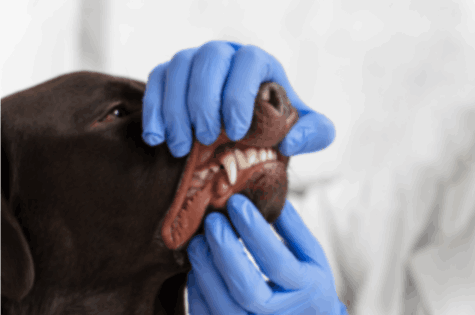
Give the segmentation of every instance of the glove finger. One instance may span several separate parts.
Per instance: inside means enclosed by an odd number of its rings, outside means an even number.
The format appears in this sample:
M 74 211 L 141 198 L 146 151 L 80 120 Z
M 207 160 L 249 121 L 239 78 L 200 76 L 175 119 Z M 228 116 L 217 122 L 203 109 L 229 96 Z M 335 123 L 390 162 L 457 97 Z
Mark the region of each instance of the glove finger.
M 289 290 L 299 289 L 308 284 L 309 276 L 308 278 L 309 266 L 305 263 L 300 262 L 289 250 L 275 235 L 270 226 L 252 202 L 242 195 L 233 195 L 228 201 L 228 214 L 234 226 L 250 252 L 265 275 L 273 282 L 283 288 Z
M 208 308 L 212 314 L 247 314 L 247 312 L 238 305 L 229 294 L 229 292 L 223 279 L 219 273 L 219 269 L 214 265 L 210 249 L 203 235 L 197 235 L 190 243 L 187 249 L 189 259 L 192 265 L 192 271 L 196 281 L 196 285 Z
M 216 42 L 208 42 L 199 49 L 194 57 L 190 80 L 188 99 L 188 103 L 191 121 L 195 129 L 195 135 L 200 142 L 206 145 L 212 144 L 219 136 L 221 129 L 221 121 L 220 112 L 222 92 L 226 78 L 230 68 L 232 58 L 235 52 L 234 48 L 226 42 Z
M 281 214 L 273 225 L 278 234 L 282 237 L 290 251 L 301 261 L 308 262 L 316 264 L 326 271 L 330 270 L 329 264 L 322 247 L 305 224 L 290 202 L 287 199 Z
M 281 143 L 279 149 L 283 155 L 288 156 L 313 152 L 321 150 L 325 148 L 332 143 L 335 137 L 335 129 L 333 123 L 328 118 L 321 114 L 312 111 L 303 117 L 301 116 L 296 124 L 292 128 Z
M 205 220 L 205 235 L 211 251 L 213 261 L 220 273 L 232 297 L 240 306 L 249 311 L 255 313 L 261 313 L 262 309 L 261 307 L 265 302 L 271 298 L 273 293 L 262 276 L 250 260 L 244 250 L 243 246 L 234 232 L 231 225 L 224 215 L 220 213 L 211 213 Z
M 229 221 L 221 213 L 212 213 L 205 219 L 205 234 L 209 244 L 214 265 L 217 267 L 229 290 L 231 296 L 245 309 L 253 313 L 260 314 L 276 314 L 302 305 L 308 301 L 310 294 L 312 294 L 313 286 L 309 286 L 302 290 L 279 292 L 272 292 L 267 283 L 258 272 L 245 253 L 242 245 L 235 234 Z
M 170 62 L 167 72 L 167 78 L 163 108 L 163 115 L 166 126 L 166 132 L 167 144 L 174 157 L 182 157 L 190 152 L 192 144 L 192 132 L 189 114 L 186 103 L 187 95 L 187 90 L 193 56 L 197 49 L 195 48 L 181 51 L 174 56 Z
M 335 130 L 332 122 L 325 116 L 316 112 L 303 103 L 301 99 L 297 96 L 288 79 L 282 66 L 273 56 L 269 55 L 270 63 L 273 69 L 272 78 L 270 80 L 279 84 L 284 88 L 291 103 L 297 110 L 299 114 L 299 120 L 286 136 L 282 142 L 279 148 L 282 154 L 289 156 L 299 154 L 314 152 L 323 149 L 333 142 L 335 135 Z
M 143 121 L 142 119 L 143 129 L 142 138 L 149 146 L 155 146 L 165 141 L 165 127 L 162 112 L 162 103 L 164 95 L 166 72 L 168 66 L 168 62 L 156 67 L 151 73 L 149 77 L 143 99 L 143 109 L 142 113 Z
M 193 270 L 188 273 L 187 280 L 188 302 L 188 309 L 190 315 L 211 315 L 211 313 L 204 299 L 204 298 L 200 292 L 196 279 L 194 275 L 194 271 Z
M 284 87 L 290 100 L 301 116 L 309 110 L 297 96 L 290 85 L 282 66 L 274 57 L 257 47 L 249 45 L 240 48 L 235 54 L 228 80 L 225 87 L 223 102 L 223 118 L 227 135 L 232 140 L 236 141 L 242 138 L 246 133 L 250 126 L 252 118 L 254 101 L 261 83 L 268 81 L 272 81 L 277 83 Z
M 235 54 L 228 80 L 223 93 L 223 118 L 227 135 L 231 140 L 236 141 L 242 138 L 247 132 L 251 123 L 255 98 L 261 83 L 270 79 L 270 71 L 272 67 L 269 63 L 269 59 L 267 53 L 254 46 L 243 46 Z
M 239 140 L 245 135 L 249 128 L 252 117 L 254 100 L 261 82 L 273 81 L 281 85 L 286 91 L 288 97 L 292 104 L 298 111 L 300 117 L 299 121 L 285 138 L 280 148 L 283 154 L 288 156 L 321 150 L 332 142 L 335 136 L 333 124 L 324 116 L 315 112 L 303 103 L 297 95 L 290 84 L 282 66 L 273 56 L 254 46 L 245 46 L 238 50 L 235 55 L 231 73 L 225 88 L 223 107 L 223 117 L 227 134 L 233 140 Z

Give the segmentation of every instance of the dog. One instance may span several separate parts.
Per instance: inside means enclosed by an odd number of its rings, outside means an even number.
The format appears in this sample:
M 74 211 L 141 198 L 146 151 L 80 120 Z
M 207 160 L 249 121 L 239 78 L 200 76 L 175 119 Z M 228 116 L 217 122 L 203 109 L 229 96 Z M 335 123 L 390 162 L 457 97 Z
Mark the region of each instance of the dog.
M 184 314 L 184 293 L 187 272 L 192 268 L 186 256 L 186 246 L 193 235 L 203 232 L 202 218 L 213 210 L 226 214 L 225 202 L 233 193 L 241 193 L 250 198 L 269 222 L 277 218 L 284 204 L 287 190 L 287 158 L 279 153 L 278 144 L 298 118 L 283 89 L 274 83 L 263 84 L 257 96 L 251 128 L 243 140 L 235 143 L 227 138 L 224 131 L 212 146 L 203 146 L 196 141 L 189 155 L 182 158 L 173 157 L 165 144 L 150 148 L 142 139 L 142 99 L 147 85 L 142 82 L 91 72 L 77 72 L 61 76 L 31 88 L 3 98 L 1 108 L 2 240 L 2 314 Z

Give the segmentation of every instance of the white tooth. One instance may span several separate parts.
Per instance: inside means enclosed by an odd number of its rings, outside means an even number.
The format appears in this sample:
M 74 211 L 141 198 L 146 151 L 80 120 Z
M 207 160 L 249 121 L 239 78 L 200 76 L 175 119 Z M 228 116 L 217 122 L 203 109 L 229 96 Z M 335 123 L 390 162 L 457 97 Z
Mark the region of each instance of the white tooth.
M 268 149 L 267 152 L 267 159 L 269 160 L 273 160 L 273 154 L 271 149 Z
M 224 167 L 228 177 L 230 184 L 233 185 L 236 183 L 237 177 L 237 171 L 236 160 L 233 154 L 231 153 L 227 155 L 222 159 L 222 163 Z
M 258 159 L 257 158 L 257 151 L 254 149 L 248 149 L 246 152 L 247 158 L 250 165 L 254 165 L 259 163 Z
M 237 148 L 234 152 L 239 169 L 246 169 L 250 167 L 251 166 L 248 161 L 248 160 L 244 154 L 243 153 L 243 152 L 238 149 Z
M 201 171 L 197 171 L 193 174 L 196 176 L 202 180 L 203 180 L 207 177 L 209 170 L 210 169 L 205 169 Z
M 193 196 L 199 189 L 195 187 L 190 188 L 187 192 L 186 197 L 188 197 L 188 198 Z
M 265 149 L 261 149 L 259 152 L 259 157 L 261 162 L 263 162 L 267 161 L 267 153 Z

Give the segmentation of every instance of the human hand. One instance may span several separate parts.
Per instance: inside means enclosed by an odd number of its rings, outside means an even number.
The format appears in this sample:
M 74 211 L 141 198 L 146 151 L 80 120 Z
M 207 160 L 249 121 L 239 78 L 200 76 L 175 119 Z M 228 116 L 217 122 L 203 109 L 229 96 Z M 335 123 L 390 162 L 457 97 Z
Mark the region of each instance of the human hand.
M 188 301 L 190 314 L 337 314 L 347 314 L 345 306 L 338 299 L 331 270 L 322 248 L 303 222 L 291 204 L 287 201 L 281 214 L 274 224 L 274 228 L 283 239 L 284 244 L 275 236 L 270 226 L 251 202 L 242 195 L 233 195 L 228 202 L 228 212 L 235 229 L 265 275 L 270 279 L 266 282 L 247 256 L 230 223 L 221 213 L 211 213 L 205 220 L 205 235 L 198 235 L 190 243 L 187 250 L 193 270 L 188 274 Z
M 317 113 L 308 107 L 301 101 L 292 88 L 281 65 L 275 58 L 259 48 L 251 45 L 247 46 L 223 41 L 212 41 L 198 48 L 193 48 L 180 51 L 171 60 L 156 67 L 150 75 L 143 100 L 143 140 L 153 147 L 166 141 L 172 154 L 176 157 L 182 157 L 188 154 L 191 148 L 193 139 L 192 127 L 194 128 L 195 136 L 202 144 L 209 145 L 215 141 L 221 132 L 221 120 L 223 120 L 226 133 L 231 140 L 237 141 L 245 136 L 251 124 L 255 97 L 262 82 L 273 81 L 283 86 L 292 104 L 299 112 L 299 120 L 290 131 L 280 145 L 281 154 L 288 156 L 322 150 L 331 143 L 335 136 L 334 125 L 324 115 Z

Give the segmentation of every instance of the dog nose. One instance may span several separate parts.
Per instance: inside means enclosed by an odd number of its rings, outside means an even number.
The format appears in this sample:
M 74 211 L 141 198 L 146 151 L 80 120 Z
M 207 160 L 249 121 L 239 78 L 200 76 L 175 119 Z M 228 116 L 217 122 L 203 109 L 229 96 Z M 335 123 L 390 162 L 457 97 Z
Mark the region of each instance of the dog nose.
M 256 97 L 254 113 L 250 129 L 244 138 L 239 142 L 246 145 L 258 147 L 269 147 L 274 146 L 281 141 L 290 130 L 293 125 L 298 121 L 298 112 L 291 104 L 283 87 L 273 82 L 267 82 L 262 84 Z
M 261 102 L 262 106 L 267 106 L 266 102 L 276 109 L 279 113 L 279 114 L 288 116 L 290 113 L 290 109 L 288 105 L 288 101 L 285 90 L 279 85 L 270 81 L 269 83 L 264 83 L 260 88 L 259 92 L 257 96 L 257 103 Z

